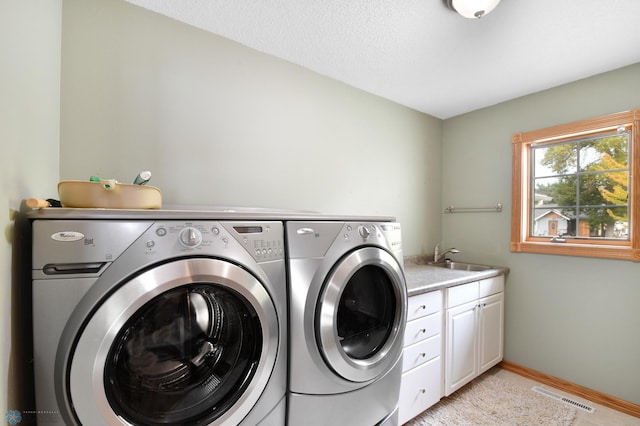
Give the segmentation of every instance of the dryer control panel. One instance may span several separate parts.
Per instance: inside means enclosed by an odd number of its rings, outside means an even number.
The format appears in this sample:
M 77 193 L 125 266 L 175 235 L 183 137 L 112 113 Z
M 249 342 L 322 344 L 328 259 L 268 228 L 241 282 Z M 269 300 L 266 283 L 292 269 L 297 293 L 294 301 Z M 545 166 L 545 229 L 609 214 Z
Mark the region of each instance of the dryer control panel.
M 396 222 L 348 222 L 314 221 L 305 222 L 299 221 L 291 221 L 286 224 L 288 239 L 287 238 L 289 258 L 299 258 L 303 259 L 324 256 L 336 241 L 341 241 L 340 250 L 347 245 L 354 247 L 364 245 L 375 245 L 382 246 L 401 255 L 402 244 L 400 224 Z

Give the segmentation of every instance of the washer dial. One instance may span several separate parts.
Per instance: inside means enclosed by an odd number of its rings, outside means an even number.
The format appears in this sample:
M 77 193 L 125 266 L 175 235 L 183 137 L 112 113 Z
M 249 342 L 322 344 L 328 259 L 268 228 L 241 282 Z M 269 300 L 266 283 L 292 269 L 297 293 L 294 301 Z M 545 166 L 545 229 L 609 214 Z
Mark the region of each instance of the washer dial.
M 360 227 L 359 225 L 358 231 L 361 237 L 365 240 L 367 240 L 370 236 L 371 232 L 370 231 L 366 226 L 362 225 Z
M 185 247 L 190 248 L 194 248 L 199 246 L 202 242 L 202 235 L 200 231 L 193 227 L 186 227 L 179 233 L 179 240 L 181 244 Z

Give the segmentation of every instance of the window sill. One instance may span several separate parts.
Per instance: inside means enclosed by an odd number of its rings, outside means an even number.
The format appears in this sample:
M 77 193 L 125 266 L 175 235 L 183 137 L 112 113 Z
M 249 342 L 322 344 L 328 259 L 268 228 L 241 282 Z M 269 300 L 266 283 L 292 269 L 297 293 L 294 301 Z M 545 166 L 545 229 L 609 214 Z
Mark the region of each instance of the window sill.
M 614 259 L 636 261 L 640 261 L 640 250 L 627 246 L 622 247 L 620 246 L 585 244 L 559 243 L 543 242 L 511 242 L 511 252 L 520 252 L 544 254 L 561 255 L 598 258 Z

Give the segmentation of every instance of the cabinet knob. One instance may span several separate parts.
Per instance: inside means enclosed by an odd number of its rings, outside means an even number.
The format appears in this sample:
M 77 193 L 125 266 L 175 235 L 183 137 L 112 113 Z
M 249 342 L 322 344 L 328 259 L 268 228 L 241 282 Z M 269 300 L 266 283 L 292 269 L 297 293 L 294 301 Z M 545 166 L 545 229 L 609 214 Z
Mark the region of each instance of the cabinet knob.
M 425 330 L 424 328 L 419 331 L 422 333 L 426 333 L 426 328 Z
M 426 358 L 426 353 L 421 353 L 420 356 L 424 358 L 425 356 Z
M 420 392 L 424 394 L 425 392 L 426 394 L 426 389 L 422 388 L 424 389 L 420 389 Z

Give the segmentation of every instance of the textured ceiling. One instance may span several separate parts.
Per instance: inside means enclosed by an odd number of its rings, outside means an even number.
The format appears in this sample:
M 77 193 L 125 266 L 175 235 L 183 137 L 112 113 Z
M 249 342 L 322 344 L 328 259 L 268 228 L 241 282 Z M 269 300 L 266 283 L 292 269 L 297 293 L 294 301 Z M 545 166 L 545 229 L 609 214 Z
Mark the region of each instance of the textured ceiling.
M 443 119 L 635 63 L 640 62 L 640 0 L 503 0 L 492 13 L 479 20 L 466 19 L 447 9 L 440 0 L 128 0 L 132 3 L 238 42 L 403 105 Z

